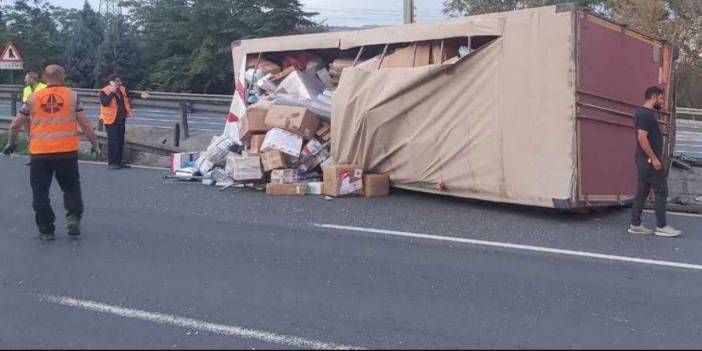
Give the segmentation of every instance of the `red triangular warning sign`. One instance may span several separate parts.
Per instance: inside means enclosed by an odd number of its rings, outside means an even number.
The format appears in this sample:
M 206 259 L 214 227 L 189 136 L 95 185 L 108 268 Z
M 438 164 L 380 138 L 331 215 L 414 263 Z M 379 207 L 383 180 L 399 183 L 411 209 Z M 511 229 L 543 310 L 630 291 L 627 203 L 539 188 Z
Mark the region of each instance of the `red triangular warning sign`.
M 21 54 L 12 42 L 8 42 L 5 47 L 0 56 L 0 61 L 4 61 L 21 62 L 23 61 L 23 58 Z

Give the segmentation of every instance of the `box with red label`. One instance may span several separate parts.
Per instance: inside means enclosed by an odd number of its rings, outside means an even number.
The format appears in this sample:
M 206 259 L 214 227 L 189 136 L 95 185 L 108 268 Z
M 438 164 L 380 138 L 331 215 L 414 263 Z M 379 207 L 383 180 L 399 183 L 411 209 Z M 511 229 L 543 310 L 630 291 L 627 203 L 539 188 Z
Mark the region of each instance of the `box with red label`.
M 358 196 L 363 196 L 363 170 L 360 166 L 354 165 L 341 165 L 333 165 L 324 167 L 323 171 L 324 187 L 324 195 L 335 197 Z
M 200 157 L 200 152 L 191 152 L 187 153 L 173 153 L 170 158 L 170 168 L 171 174 L 175 174 L 177 170 L 185 168 L 195 168 L 197 159 Z

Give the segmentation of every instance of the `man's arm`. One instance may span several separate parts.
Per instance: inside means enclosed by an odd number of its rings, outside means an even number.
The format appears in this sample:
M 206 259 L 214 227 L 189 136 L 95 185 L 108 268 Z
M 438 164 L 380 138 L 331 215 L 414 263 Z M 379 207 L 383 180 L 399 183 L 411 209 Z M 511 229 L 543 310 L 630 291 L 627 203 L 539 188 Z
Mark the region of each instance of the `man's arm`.
M 645 153 L 651 161 L 652 164 L 655 169 L 658 170 L 662 169 L 662 164 L 656 155 L 652 148 L 648 139 L 648 131 L 640 129 L 638 131 L 638 141 L 642 148 Z
M 111 93 L 108 95 L 101 91 L 100 94 L 100 100 L 101 104 L 105 107 L 108 107 L 113 99 L 115 98 L 115 93 Z
M 148 99 L 152 96 L 149 93 L 145 92 L 140 93 L 132 92 L 127 89 L 125 87 L 125 90 L 127 90 L 127 96 L 131 99 Z
M 8 145 L 16 145 L 17 139 L 20 132 L 25 124 L 29 122 L 29 117 L 20 111 L 16 116 L 12 123 L 10 127 L 10 134 L 9 138 Z
M 90 142 L 91 142 L 92 146 L 97 147 L 97 138 L 92 125 L 88 119 L 84 111 L 80 111 L 76 113 L 76 117 L 77 121 L 80 126 L 83 133 Z

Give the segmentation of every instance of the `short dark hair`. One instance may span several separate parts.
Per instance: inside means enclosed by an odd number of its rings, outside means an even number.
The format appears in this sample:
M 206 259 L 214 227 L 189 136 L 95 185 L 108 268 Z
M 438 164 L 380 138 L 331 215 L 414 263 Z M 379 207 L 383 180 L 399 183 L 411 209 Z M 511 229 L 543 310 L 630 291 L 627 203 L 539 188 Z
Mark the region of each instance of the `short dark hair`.
M 30 71 L 26 73 L 26 76 L 30 78 L 31 79 L 38 80 L 39 78 L 39 76 L 37 72 L 33 71 Z
M 654 97 L 659 96 L 664 94 L 664 91 L 660 88 L 656 86 L 651 86 L 653 87 L 649 87 L 645 92 L 645 100 L 649 100 Z
M 108 81 L 113 81 L 119 78 L 121 81 L 121 77 L 117 74 L 110 74 L 108 77 Z

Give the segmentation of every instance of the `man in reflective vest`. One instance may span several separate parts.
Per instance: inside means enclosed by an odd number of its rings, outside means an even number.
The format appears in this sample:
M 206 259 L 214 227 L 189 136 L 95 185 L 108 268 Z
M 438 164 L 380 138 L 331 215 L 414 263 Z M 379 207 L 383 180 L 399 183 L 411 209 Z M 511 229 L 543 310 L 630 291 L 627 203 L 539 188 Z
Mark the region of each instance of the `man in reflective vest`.
M 100 93 L 100 117 L 106 128 L 108 139 L 108 167 L 111 171 L 130 167 L 123 162 L 123 149 L 125 138 L 126 119 L 133 116 L 131 99 L 136 98 L 148 99 L 151 96 L 146 92 L 139 94 L 129 92 L 123 85 L 120 77 L 115 74 L 109 75 L 109 84 L 102 89 Z
M 11 126 L 10 140 L 2 153 L 9 155 L 17 149 L 16 140 L 23 125 L 29 120 L 30 126 L 30 141 L 29 145 L 30 161 L 30 179 L 33 195 L 33 207 L 35 211 L 35 219 L 41 240 L 51 240 L 55 239 L 54 230 L 55 216 L 49 201 L 50 186 L 54 175 L 64 194 L 64 204 L 66 212 L 68 234 L 76 239 L 80 234 L 80 223 L 83 212 L 83 206 L 79 176 L 78 161 L 79 140 L 78 125 L 93 146 L 91 152 L 98 153 L 96 136 L 76 93 L 64 86 L 65 70 L 59 65 L 50 65 L 44 70 L 43 77 L 48 84 L 46 88 L 32 93 L 17 115 Z
M 26 85 L 23 90 L 22 103 L 26 103 L 30 95 L 31 94 L 46 88 L 46 84 L 40 81 L 39 80 L 39 75 L 35 72 L 28 72 L 25 77 L 25 81 Z
M 26 85 L 23 90 L 22 99 L 22 103 L 26 103 L 29 97 L 32 93 L 40 90 L 45 88 L 47 84 L 45 84 L 39 80 L 39 76 L 36 72 L 30 71 L 25 76 L 24 81 Z M 29 132 L 30 128 L 29 124 L 27 124 L 26 129 L 29 137 Z M 31 165 L 28 162 L 27 165 Z

